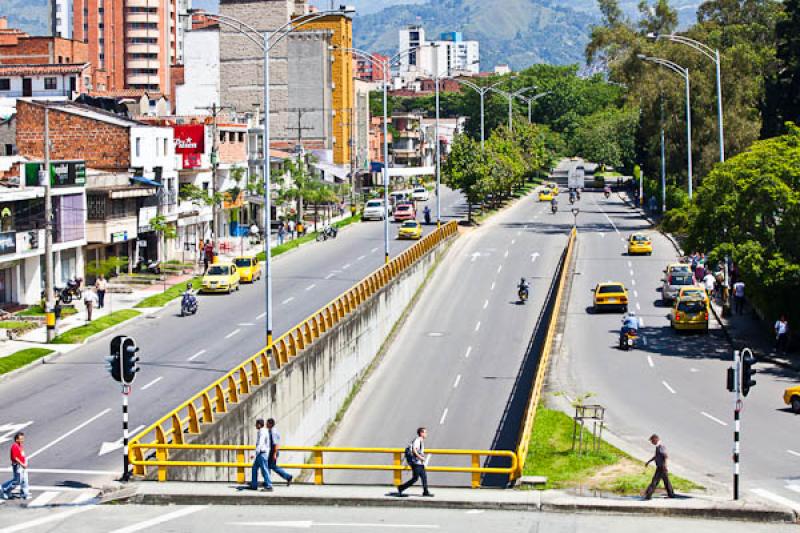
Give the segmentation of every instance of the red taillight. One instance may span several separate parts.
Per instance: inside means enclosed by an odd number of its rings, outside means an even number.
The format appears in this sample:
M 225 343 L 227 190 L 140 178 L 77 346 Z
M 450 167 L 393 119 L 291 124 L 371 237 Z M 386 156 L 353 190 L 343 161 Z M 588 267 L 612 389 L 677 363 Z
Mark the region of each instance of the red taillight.
M 709 320 L 709 316 L 708 312 L 705 312 L 705 321 L 708 321 Z
M 672 283 L 672 276 L 671 274 L 668 278 L 668 284 L 671 285 Z
M 681 317 L 680 313 L 676 313 L 675 315 L 675 319 L 676 321 L 680 321 Z

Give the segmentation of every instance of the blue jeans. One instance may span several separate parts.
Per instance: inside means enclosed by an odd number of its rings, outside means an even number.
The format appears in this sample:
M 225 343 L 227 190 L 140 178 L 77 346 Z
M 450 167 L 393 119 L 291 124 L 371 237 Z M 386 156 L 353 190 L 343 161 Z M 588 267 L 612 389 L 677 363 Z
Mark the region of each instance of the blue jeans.
M 258 484 L 258 474 L 259 470 L 264 480 L 264 488 L 271 488 L 272 486 L 268 468 L 267 465 L 267 453 L 258 453 L 256 456 L 252 466 L 250 487 L 257 490 Z
M 294 478 L 277 465 L 276 461 L 271 454 L 268 460 L 268 470 L 273 471 L 285 480 L 289 481 Z
M 24 469 L 15 463 L 12 468 L 13 474 L 13 478 L 2 485 L 2 491 L 4 496 L 9 496 L 14 487 L 20 486 L 22 498 L 29 498 L 28 480 L 27 469 Z

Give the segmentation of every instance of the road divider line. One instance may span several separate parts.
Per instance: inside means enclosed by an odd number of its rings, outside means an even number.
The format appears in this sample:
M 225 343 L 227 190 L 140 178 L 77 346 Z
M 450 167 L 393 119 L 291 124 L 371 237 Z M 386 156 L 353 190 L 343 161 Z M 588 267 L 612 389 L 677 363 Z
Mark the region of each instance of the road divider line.
M 488 307 L 489 301 L 490 300 L 486 299 L 483 306 L 483 309 L 486 309 Z
M 648 363 L 651 368 L 655 367 L 654 366 L 654 362 L 652 358 L 652 356 L 648 355 L 647 358 Z
M 479 331 L 481 324 L 481 323 L 482 322 L 478 321 L 475 327 L 475 332 Z
M 207 352 L 206 351 L 204 348 L 188 358 L 187 361 L 192 361 L 194 360 L 201 355 Z
M 457 388 L 461 380 L 461 374 L 457 375 L 457 376 L 453 385 L 453 388 Z
M 147 383 L 146 385 L 142 386 L 140 390 L 144 391 L 145 390 L 146 390 L 157 383 L 163 379 L 163 378 L 164 377 L 160 376 Z
M 634 297 L 637 298 L 639 297 L 638 292 L 637 290 L 632 291 L 634 292 Z
M 27 459 L 31 459 L 36 456 L 80 430 L 99 418 L 110 412 L 111 408 L 106 408 L 106 409 L 77 426 L 71 430 L 65 433 L 38 450 L 27 456 Z
M 800 452 L 798 452 L 791 450 L 786 450 L 787 452 L 788 453 L 794 456 L 799 457 L 800 457 Z
M 349 263 L 342 266 L 342 270 L 346 270 L 350 268 L 353 265 Z
M 516 243 L 516 239 L 512 239 L 511 244 L 512 245 L 514 245 Z M 519 231 L 518 234 L 519 236 Z
M 282 301 L 282 305 L 285 305 L 289 303 L 294 300 L 294 297 L 290 297 Z
M 362 260 L 367 256 L 363 255 L 361 257 L 360 255 L 357 259 L 357 261 L 361 261 Z
M 640 303 L 638 302 L 637 301 L 635 305 L 637 310 L 640 311 L 641 309 Z
M 54 514 L 50 514 L 30 521 L 16 524 L 15 525 L 3 528 L 0 532 L 5 533 L 14 533 L 18 531 L 22 531 L 53 522 L 62 521 L 70 516 L 84 512 L 95 508 L 95 506 L 84 506 L 75 508 L 62 512 Z
M 378 251 L 380 249 L 376 247 L 376 248 L 371 249 L 370 253 L 374 253 Z
M 632 286 L 636 286 L 636 281 L 637 280 L 633 279 L 631 280 Z
M 238 334 L 241 330 L 242 329 L 237 329 L 225 336 L 225 339 L 228 339 Z
M 629 268 L 632 268 L 632 263 L 631 261 L 627 261 L 627 264 Z
M 675 394 L 676 394 L 676 392 L 667 382 L 662 380 L 662 383 L 663 385 L 670 393 Z
M 255 325 L 254 323 L 244 322 L 242 323 L 236 324 L 241 327 L 251 327 Z
M 795 510 L 800 510 L 800 503 L 790 499 L 773 493 L 764 489 L 756 488 L 758 489 L 751 489 L 751 492 L 761 497 L 772 501 L 781 505 L 786 506 Z
M 499 274 L 502 270 L 502 264 L 498 266 L 497 273 Z
M 110 533 L 131 533 L 145 529 L 149 529 L 156 525 L 176 519 L 199 511 L 208 507 L 203 505 L 204 506 L 195 506 L 187 507 L 168 513 L 125 527 L 113 531 Z
M 329 279 L 333 278 L 335 275 L 335 273 L 329 273 L 324 279 L 328 280 Z
M 448 413 L 448 408 L 445 408 L 439 421 L 440 425 L 443 425 Z
M 630 269 L 630 276 L 632 277 L 634 276 L 634 272 L 633 269 Z
M 509 254 L 509 252 L 507 249 L 504 254 L 504 258 L 508 258 Z
M 469 346 L 466 351 L 464 356 L 465 358 L 469 358 L 470 355 L 472 350 L 472 346 Z
M 256 320 L 260 320 L 264 318 L 265 317 L 267 313 L 265 312 L 264 312 L 260 314 L 256 317 Z
M 493 291 L 495 289 L 496 283 L 497 282 L 492 282 L 490 289 L 491 290 Z
M 701 414 L 707 418 L 723 426 L 729 425 L 725 422 L 704 411 L 701 411 Z
M 316 286 L 316 284 L 312 284 L 305 288 L 306 291 L 309 291 L 315 288 Z

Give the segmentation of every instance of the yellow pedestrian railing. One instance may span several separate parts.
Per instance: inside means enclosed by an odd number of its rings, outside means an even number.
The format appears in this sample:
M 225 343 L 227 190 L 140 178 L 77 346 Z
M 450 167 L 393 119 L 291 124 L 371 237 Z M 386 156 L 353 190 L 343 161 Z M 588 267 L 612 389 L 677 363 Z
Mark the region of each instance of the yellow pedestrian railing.
M 247 462 L 255 448 L 251 445 L 162 444 L 153 443 L 146 444 L 135 443 L 130 446 L 137 457 L 145 456 L 144 450 L 155 450 L 155 459 L 136 459 L 131 462 L 136 467 L 158 467 L 158 481 L 167 481 L 169 468 L 229 468 L 236 469 L 236 479 L 238 483 L 245 483 L 247 469 L 251 468 L 252 462 Z M 281 446 L 281 452 L 304 452 L 311 460 L 306 463 L 280 463 L 279 466 L 285 469 L 314 470 L 314 484 L 320 485 L 324 483 L 324 470 L 371 471 L 393 471 L 393 482 L 396 486 L 401 484 L 402 471 L 410 468 L 403 465 L 403 448 L 326 447 L 312 446 Z M 496 450 L 425 449 L 426 455 L 465 457 L 469 459 L 469 466 L 435 466 L 425 467 L 430 472 L 463 473 L 471 475 L 471 487 L 479 488 L 482 474 L 508 475 L 510 480 L 519 469 L 516 452 L 504 450 Z M 348 464 L 325 462 L 330 454 L 385 455 L 391 461 L 384 464 Z M 210 461 L 200 460 L 169 460 L 169 450 L 184 451 L 200 450 L 213 453 L 217 458 L 226 452 L 233 457 L 229 461 L 221 460 Z M 481 458 L 508 458 L 508 467 L 492 467 L 482 466 Z
M 553 304 L 545 338 L 541 350 L 535 377 L 523 420 L 523 424 L 521 429 L 517 446 L 518 470 L 513 477 L 517 478 L 521 476 L 524 468 L 537 409 L 545 379 L 553 344 L 562 298 L 577 235 L 577 231 L 574 227 L 570 233 L 569 239 L 563 255 L 561 266 L 556 283 Z
M 275 340 L 272 345 L 264 348 L 175 408 L 131 439 L 129 447 L 129 455 L 134 475 L 142 476 L 146 474 L 142 453 L 143 443 L 184 445 L 185 435 L 201 434 L 204 425 L 213 423 L 215 418 L 227 413 L 230 405 L 237 403 L 252 391 L 257 388 L 292 359 L 298 356 L 318 338 L 355 310 L 360 305 L 446 239 L 456 234 L 458 230 L 456 221 L 451 221 L 427 235 L 338 297 L 312 314 L 306 319 Z M 165 456 L 168 448 L 163 448 Z

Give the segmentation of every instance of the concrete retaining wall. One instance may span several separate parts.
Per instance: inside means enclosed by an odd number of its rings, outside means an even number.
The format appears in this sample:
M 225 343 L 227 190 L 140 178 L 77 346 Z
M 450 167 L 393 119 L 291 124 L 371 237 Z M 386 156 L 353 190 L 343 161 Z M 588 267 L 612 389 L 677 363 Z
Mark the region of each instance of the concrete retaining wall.
M 312 344 L 309 348 L 274 375 L 256 391 L 230 409 L 228 413 L 189 442 L 207 444 L 253 444 L 255 437 L 254 423 L 257 418 L 275 418 L 283 445 L 307 446 L 317 444 L 342 406 L 358 379 L 378 354 L 379 350 L 439 257 L 446 252 L 449 242 L 444 242 L 374 295 L 354 312 Z M 203 481 L 235 480 L 235 468 L 169 468 L 168 480 Z M 234 461 L 234 453 L 192 450 L 171 454 L 171 459 L 214 461 Z M 281 453 L 280 463 L 302 462 L 305 458 L 299 453 Z M 150 476 L 155 475 L 155 469 L 150 469 Z

